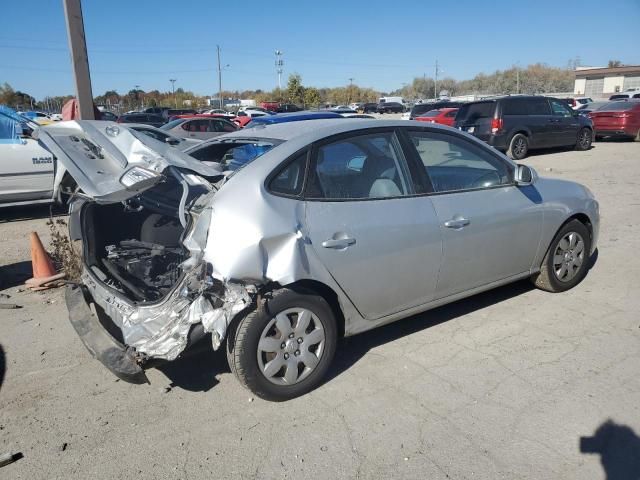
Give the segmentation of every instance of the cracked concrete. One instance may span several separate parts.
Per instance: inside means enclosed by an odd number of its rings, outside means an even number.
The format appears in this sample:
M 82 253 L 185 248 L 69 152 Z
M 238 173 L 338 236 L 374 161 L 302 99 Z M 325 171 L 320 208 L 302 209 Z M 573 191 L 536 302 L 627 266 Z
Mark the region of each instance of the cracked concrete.
M 61 290 L 38 293 L 19 292 L 15 280 L 25 268 L 29 253 L 25 235 L 36 229 L 48 243 L 45 220 L 47 208 L 0 212 L 0 240 L 4 249 L 0 264 L 1 291 L 25 308 L 0 311 L 0 344 L 6 356 L 6 374 L 0 390 L 0 452 L 22 452 L 25 458 L 1 469 L 2 479 L 123 478 L 273 478 L 568 479 L 605 479 L 599 456 L 580 453 L 580 437 L 591 436 L 609 418 L 640 433 L 640 256 L 640 143 L 598 142 L 589 152 L 555 151 L 535 155 L 525 161 L 544 175 L 577 180 L 591 188 L 601 203 L 602 222 L 598 261 L 583 283 L 572 291 L 555 295 L 532 289 L 526 282 L 505 287 L 342 341 L 329 380 L 310 395 L 279 405 L 252 398 L 229 372 L 222 352 L 202 351 L 165 369 L 149 371 L 151 385 L 135 386 L 118 381 L 88 355 L 67 320 Z

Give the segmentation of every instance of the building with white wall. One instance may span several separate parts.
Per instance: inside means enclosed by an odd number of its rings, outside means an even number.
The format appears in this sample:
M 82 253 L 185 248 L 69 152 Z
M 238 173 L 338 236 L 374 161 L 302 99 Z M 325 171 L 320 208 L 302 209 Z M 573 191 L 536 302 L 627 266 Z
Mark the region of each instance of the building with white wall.
M 607 97 L 615 93 L 622 92 L 630 88 L 640 88 L 640 65 L 633 66 L 610 67 L 578 67 L 575 71 L 575 75 L 574 94 L 584 96 L 595 98 L 600 98 Z

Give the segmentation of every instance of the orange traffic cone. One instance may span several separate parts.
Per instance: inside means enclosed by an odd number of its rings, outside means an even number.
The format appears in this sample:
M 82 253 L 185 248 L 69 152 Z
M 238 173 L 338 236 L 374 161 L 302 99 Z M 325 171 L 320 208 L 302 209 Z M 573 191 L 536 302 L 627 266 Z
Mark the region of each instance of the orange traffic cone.
M 45 250 L 39 237 L 35 231 L 30 234 L 30 240 L 32 263 L 33 277 L 24 283 L 31 288 L 40 287 L 48 283 L 59 279 L 64 278 L 64 274 L 56 274 L 56 273 L 53 263 Z

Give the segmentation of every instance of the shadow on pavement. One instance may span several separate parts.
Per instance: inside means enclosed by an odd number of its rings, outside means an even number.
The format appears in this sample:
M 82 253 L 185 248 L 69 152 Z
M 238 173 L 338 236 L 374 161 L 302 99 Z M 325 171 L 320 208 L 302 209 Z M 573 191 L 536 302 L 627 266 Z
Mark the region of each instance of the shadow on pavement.
M 2 290 L 24 284 L 25 280 L 31 278 L 32 274 L 32 266 L 31 261 L 24 261 L 2 266 L 0 266 L 0 290 Z
M 631 428 L 624 425 L 619 425 L 608 419 L 596 431 L 592 437 L 580 437 L 579 448 L 581 453 L 588 454 L 600 454 L 602 466 L 605 472 L 607 480 L 636 480 L 640 478 L 640 438 Z
M 328 382 L 348 369 L 364 356 L 369 350 L 439 324 L 523 294 L 533 289 L 533 285 L 528 281 L 520 281 L 455 302 L 363 333 L 355 336 L 343 339 L 337 350 L 335 359 L 326 380 Z
M 13 207 L 4 207 L 0 209 L 0 224 L 9 222 L 48 218 L 52 216 L 55 217 L 67 215 L 69 206 L 65 205 L 49 204 L 51 205 L 40 205 Z
M 211 342 L 211 335 L 207 335 L 189 350 L 183 356 L 172 362 L 168 362 L 158 366 L 157 368 L 170 379 L 172 387 L 179 387 L 185 390 L 206 392 L 218 384 L 217 375 L 230 372 L 227 361 L 225 351 L 225 344 L 221 345 L 217 351 L 214 351 Z

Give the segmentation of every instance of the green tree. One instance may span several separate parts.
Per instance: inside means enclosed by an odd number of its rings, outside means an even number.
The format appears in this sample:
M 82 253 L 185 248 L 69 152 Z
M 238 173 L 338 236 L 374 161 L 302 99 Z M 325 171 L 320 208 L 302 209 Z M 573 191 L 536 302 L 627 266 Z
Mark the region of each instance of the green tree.
M 302 84 L 302 80 L 300 75 L 296 73 L 290 75 L 288 80 L 286 94 L 287 100 L 292 103 L 297 104 L 303 104 L 305 99 L 305 90 Z
M 623 66 L 622 62 L 619 60 L 609 60 L 608 63 L 608 68 L 614 68 Z
M 321 97 L 319 92 L 316 88 L 312 87 L 304 88 L 304 108 L 314 108 L 318 107 L 321 102 Z

